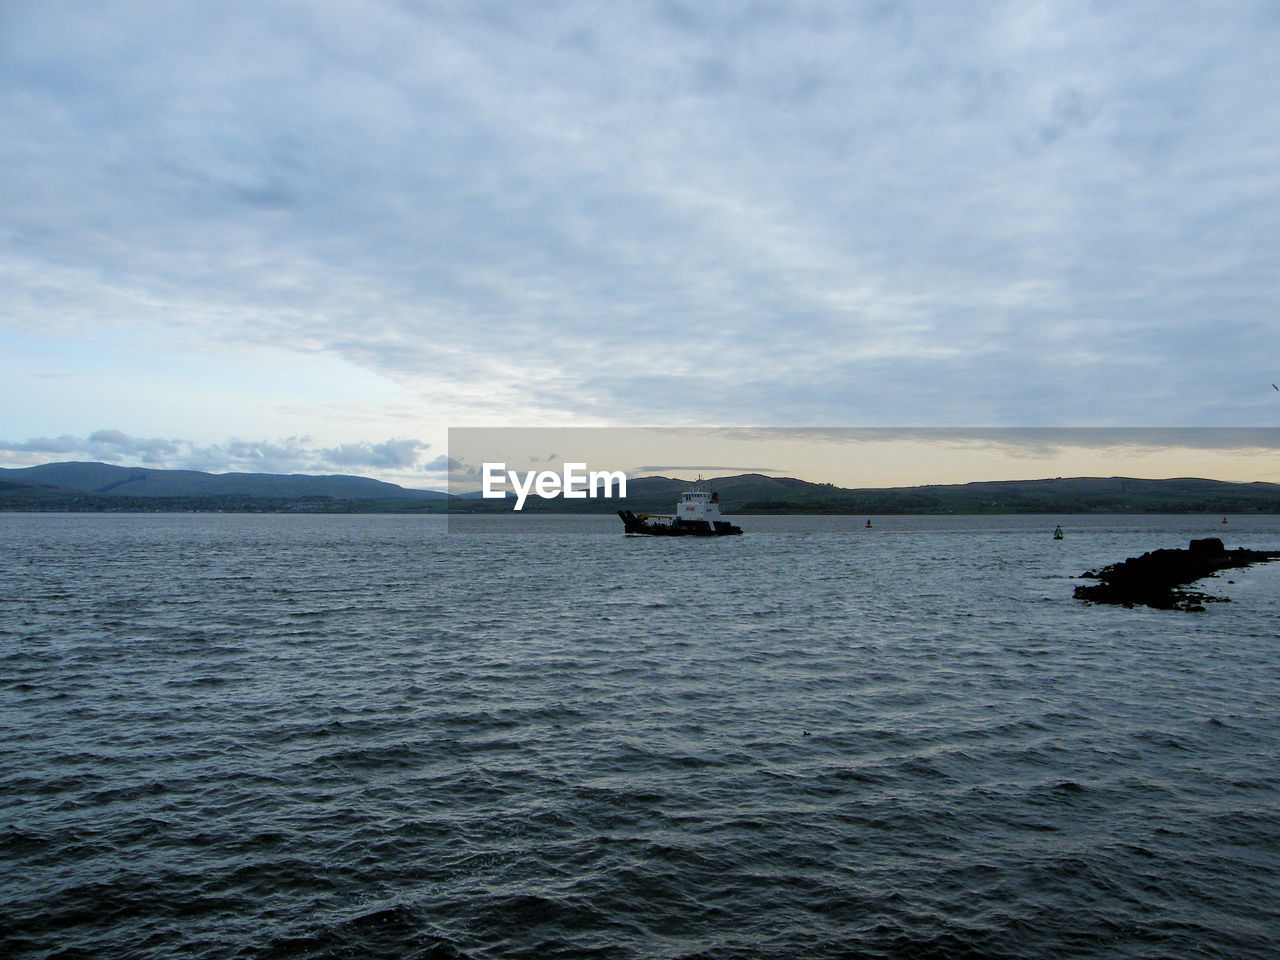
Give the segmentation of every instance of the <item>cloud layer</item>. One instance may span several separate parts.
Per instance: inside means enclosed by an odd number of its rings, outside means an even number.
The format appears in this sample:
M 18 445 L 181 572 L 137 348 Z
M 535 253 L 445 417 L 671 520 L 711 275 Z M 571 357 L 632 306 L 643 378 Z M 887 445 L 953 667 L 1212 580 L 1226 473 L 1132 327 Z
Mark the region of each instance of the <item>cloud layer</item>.
M 5 290 L 0 333 L 45 343 L 39 379 L 13 363 L 0 435 L 29 437 L 43 390 L 80 390 L 91 408 L 100 384 L 53 379 L 71 352 L 113 347 L 187 356 L 269 350 L 334 359 L 395 382 L 419 413 L 408 434 L 452 423 L 1028 425 L 1263 425 L 1276 422 L 1280 235 L 1280 20 L 1272 3 L 1191 4 L 994 3 L 962 6 L 865 3 L 592 3 L 413 5 L 398 2 L 164 5 L 119 2 L 88 6 L 54 0 L 0 10 L 0 289 Z M 321 459 L 335 465 L 395 465 L 404 451 L 373 439 L 387 426 L 353 426 Z M 165 434 L 140 400 L 129 431 Z M 254 423 L 227 420 L 221 436 L 253 434 Z M 289 444 L 259 454 L 288 462 Z
M 376 443 L 352 443 L 326 448 L 303 436 L 270 441 L 235 440 L 202 446 L 178 439 L 132 437 L 117 429 L 102 429 L 82 438 L 68 435 L 35 438 L 20 442 L 0 441 L 0 457 L 16 465 L 34 464 L 57 460 L 80 460 L 216 472 L 236 472 L 394 475 L 423 485 L 429 482 L 443 482 L 448 470 L 422 461 L 430 445 L 414 439 L 394 439 Z

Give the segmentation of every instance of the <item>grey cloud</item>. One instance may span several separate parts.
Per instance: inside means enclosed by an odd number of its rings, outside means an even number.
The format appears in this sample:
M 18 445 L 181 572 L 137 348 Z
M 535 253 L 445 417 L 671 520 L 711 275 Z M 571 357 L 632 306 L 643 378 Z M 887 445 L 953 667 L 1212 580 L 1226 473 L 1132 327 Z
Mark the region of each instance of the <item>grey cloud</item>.
M 151 464 L 162 463 L 165 458 L 179 453 L 181 447 L 178 441 L 164 438 L 135 438 L 121 431 L 112 429 L 97 430 L 90 434 L 85 448 L 100 459 L 102 454 L 107 451 L 121 458 L 134 458 L 144 463 Z
M 132 442 L 132 438 L 118 430 L 98 430 L 91 434 L 88 438 L 90 442 L 97 442 L 106 443 L 119 446 L 126 446 Z
M 0 451 L 80 458 L 90 460 L 110 462 L 130 461 L 148 465 L 162 465 L 167 457 L 178 454 L 181 448 L 179 442 L 162 438 L 134 438 L 118 430 L 97 430 L 85 438 L 64 435 L 54 438 L 34 438 L 21 442 L 0 441 Z
M 222 443 L 202 445 L 188 441 L 160 438 L 136 438 L 116 429 L 102 429 L 84 437 L 65 435 L 54 438 L 35 438 L 24 441 L 0 441 L 0 451 L 44 458 L 79 459 L 170 468 L 194 469 L 211 472 L 338 473 L 354 470 L 405 473 L 419 469 L 418 462 L 430 444 L 410 438 L 398 438 L 376 443 L 361 442 L 325 448 L 317 445 L 309 437 L 291 437 L 274 440 L 247 440 L 234 438 Z
M 1101 114 L 1101 107 L 1074 85 L 1068 85 L 1054 94 L 1047 118 L 1038 125 L 1035 135 L 1039 145 L 1046 146 L 1055 144 L 1071 133 L 1084 129 Z
M 0 251 L 14 324 L 30 331 L 141 327 L 148 336 L 200 344 L 270 344 L 336 355 L 434 399 L 467 396 L 474 409 L 636 422 L 1251 423 L 1274 414 L 1246 385 L 1274 380 L 1276 276 L 1266 252 L 1280 247 L 1271 172 L 1280 141 L 1274 110 L 1276 23 L 1191 3 L 1175 17 L 1137 8 L 1053 4 L 909 11 L 897 4 L 618 5 L 603 19 L 591 4 L 555 5 L 330 5 L 299 10 L 244 4 L 232 18 L 200 8 L 24 6 L 7 14 L 0 59 L 0 140 L 6 144 L 0 214 L 12 230 Z M 276 441 L 212 448 L 210 462 L 406 466 L 421 450 L 355 445 L 320 451 Z
M 48 453 L 61 454 L 79 452 L 85 448 L 87 442 L 83 439 L 65 435 L 54 438 L 43 437 L 17 442 L 0 440 L 0 450 L 16 452 Z
M 657 7 L 658 13 L 666 23 L 683 31 L 694 33 L 705 28 L 705 21 L 696 6 L 674 0 L 662 0 Z
M 245 467 L 266 472 L 284 472 L 303 468 L 304 464 L 313 462 L 314 454 L 309 448 L 306 438 L 291 437 L 278 441 L 232 439 L 225 444 L 203 448 L 207 455 L 221 455 Z
M 450 484 L 459 483 L 473 483 L 481 480 L 482 472 L 480 468 L 461 459 L 441 454 L 425 465 L 424 470 L 437 475 L 445 477 Z
M 397 439 L 375 444 L 367 443 L 347 444 L 327 449 L 322 452 L 327 461 L 334 464 L 405 469 L 415 467 L 422 453 L 428 449 L 429 444 L 413 439 Z
M 1062 427 L 1021 428 L 923 427 L 769 427 L 757 428 L 725 427 L 707 429 L 711 434 L 741 441 L 775 441 L 781 439 L 800 439 L 811 443 L 849 444 L 909 442 L 966 447 L 988 447 L 1030 457 L 1037 457 L 1071 448 L 1111 450 L 1150 450 L 1179 449 L 1271 453 L 1280 451 L 1280 428 Z

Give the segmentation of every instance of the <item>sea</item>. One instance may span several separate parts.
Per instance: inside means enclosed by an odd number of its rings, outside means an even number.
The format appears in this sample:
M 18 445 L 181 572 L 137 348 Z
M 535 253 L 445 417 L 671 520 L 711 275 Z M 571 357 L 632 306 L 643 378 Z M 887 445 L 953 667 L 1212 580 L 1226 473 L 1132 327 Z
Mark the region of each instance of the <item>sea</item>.
M 1083 572 L 1195 537 L 1221 536 L 1228 547 L 1280 548 L 1280 516 L 870 517 L 762 517 L 736 517 L 744 537 L 629 539 L 611 516 L 442 518 L 368 515 L 0 514 L 0 954 L 7 958 L 661 958 L 689 960 L 776 958 L 1276 958 L 1280 948 L 1280 563 L 1224 572 L 1201 586 L 1224 601 L 1194 612 L 1089 605 L 1071 595 Z

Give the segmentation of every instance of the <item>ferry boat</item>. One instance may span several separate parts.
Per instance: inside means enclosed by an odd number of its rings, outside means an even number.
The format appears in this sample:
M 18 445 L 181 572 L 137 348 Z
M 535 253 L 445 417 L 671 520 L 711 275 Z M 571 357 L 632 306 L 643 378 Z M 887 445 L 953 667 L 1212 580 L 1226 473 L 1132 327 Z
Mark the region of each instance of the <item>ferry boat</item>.
M 677 536 L 718 536 L 743 534 L 741 528 L 723 519 L 720 512 L 718 494 L 708 489 L 700 477 L 694 487 L 682 493 L 674 515 L 637 514 L 629 510 L 621 510 L 617 513 L 623 521 L 626 535 Z

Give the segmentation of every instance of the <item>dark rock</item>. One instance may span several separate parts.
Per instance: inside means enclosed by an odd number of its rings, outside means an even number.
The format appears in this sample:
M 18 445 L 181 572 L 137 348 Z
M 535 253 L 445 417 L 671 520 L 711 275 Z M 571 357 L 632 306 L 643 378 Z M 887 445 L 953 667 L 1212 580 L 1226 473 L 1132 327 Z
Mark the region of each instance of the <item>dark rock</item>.
M 1200 557 L 1222 557 L 1226 552 L 1222 539 L 1216 538 L 1192 539 L 1189 543 L 1189 550 L 1191 554 Z
M 1178 588 L 1224 569 L 1243 567 L 1280 558 L 1280 551 L 1226 550 L 1218 537 L 1191 541 L 1187 550 L 1163 549 L 1150 552 L 1084 575 L 1099 580 L 1099 584 L 1075 587 L 1074 597 L 1088 601 L 1132 606 L 1141 604 L 1161 609 L 1204 610 L 1203 603 L 1221 599 Z

